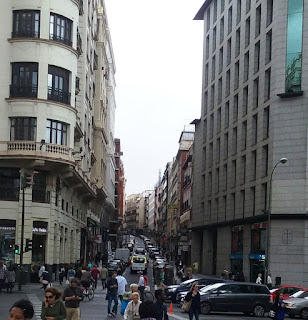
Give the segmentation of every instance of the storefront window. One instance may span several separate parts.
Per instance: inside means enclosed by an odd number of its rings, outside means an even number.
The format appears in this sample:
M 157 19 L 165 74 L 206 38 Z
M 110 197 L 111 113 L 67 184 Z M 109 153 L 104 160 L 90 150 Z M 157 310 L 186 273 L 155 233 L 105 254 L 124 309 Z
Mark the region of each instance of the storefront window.
M 264 254 L 266 249 L 266 229 L 253 229 L 251 233 L 251 253 L 255 253 Z
M 243 231 L 233 231 L 232 234 L 232 247 L 231 252 L 232 254 L 241 253 L 243 252 Z
M 16 231 L 15 226 L 16 224 L 15 220 L 8 220 L 2 219 L 4 220 L 0 220 L 0 260 L 9 261 L 13 261 L 14 263 L 15 257 L 14 249 L 15 243 L 15 233 Z

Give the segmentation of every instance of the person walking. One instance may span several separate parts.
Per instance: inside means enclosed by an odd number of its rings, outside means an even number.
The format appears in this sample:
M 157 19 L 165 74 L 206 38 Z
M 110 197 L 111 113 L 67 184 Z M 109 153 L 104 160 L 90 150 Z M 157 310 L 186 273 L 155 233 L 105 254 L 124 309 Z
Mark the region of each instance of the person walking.
M 134 292 L 133 294 L 132 292 L 132 301 L 129 302 L 125 310 L 124 315 L 124 320 L 136 320 L 140 319 L 139 310 L 139 308 L 141 304 L 141 302 L 139 298 L 139 294 L 138 292 Z
M 256 280 L 256 284 L 262 284 L 262 275 L 263 274 L 259 273 L 257 279 Z
M 156 300 L 155 304 L 156 312 L 156 319 L 159 320 L 169 320 L 169 318 L 167 312 L 167 308 L 164 304 L 165 300 L 165 292 L 163 289 L 159 289 L 155 291 L 155 296 Z
M 185 301 L 190 302 L 188 301 L 192 301 L 191 304 L 189 311 L 189 320 L 192 320 L 194 315 L 196 320 L 199 320 L 199 314 L 201 310 L 200 295 L 199 291 L 198 290 L 198 284 L 193 284 L 191 287 L 190 291 L 187 294 L 185 298 Z
M 3 261 L 1 259 L 0 264 L 0 294 L 2 290 L 2 288 L 3 288 L 5 284 L 6 274 L 6 268 Z
M 138 285 L 138 289 L 140 293 L 140 297 L 142 302 L 144 301 L 144 297 L 145 283 L 143 273 L 142 271 L 138 271 L 139 277 Z
M 41 319 L 44 320 L 62 320 L 66 319 L 67 315 L 66 313 L 66 309 L 63 302 L 62 302 L 60 298 L 62 292 L 56 288 L 54 287 L 50 287 L 45 290 L 45 297 L 42 303 Z
M 84 267 L 82 271 L 81 280 L 81 285 L 86 288 L 89 288 L 90 286 L 90 284 L 93 279 L 90 271 L 88 270 L 91 270 L 87 267 Z
M 76 271 L 74 270 L 73 265 L 69 265 L 67 275 L 67 280 L 71 281 L 74 277 L 75 278 Z
M 286 305 L 283 302 L 283 294 L 282 292 L 278 294 L 280 295 L 276 295 L 276 298 L 274 303 L 273 310 L 275 311 L 275 315 L 274 319 L 277 320 L 284 320 L 285 318 L 285 309 Z
M 267 277 L 267 285 L 268 289 L 272 289 L 272 276 L 270 272 Z
M 45 269 L 45 265 L 43 264 L 42 263 L 38 272 L 38 276 L 41 284 L 42 283 L 42 279 L 43 281 L 42 276 L 43 272 L 44 274 Z M 41 289 L 42 289 L 45 287 L 42 285 Z
M 42 284 L 45 291 L 50 282 L 50 276 L 48 270 L 45 269 L 43 273 L 42 274 L 41 279 L 42 277 Z
M 6 273 L 7 291 L 10 294 L 12 294 L 12 290 L 16 279 L 15 269 L 13 264 L 10 264 L 8 268 Z
M 64 279 L 65 273 L 65 268 L 62 266 L 59 270 L 59 282 L 61 286 L 62 284 Z
M 8 320 L 30 320 L 33 318 L 34 314 L 34 309 L 32 304 L 29 300 L 25 299 L 21 299 L 21 300 L 16 301 L 12 306 L 9 311 L 9 315 Z
M 153 301 L 151 300 L 145 300 L 145 301 L 141 303 L 139 309 L 140 319 L 153 320 L 155 319 L 156 320 L 156 316 L 157 316 L 155 305 Z
M 117 277 L 117 273 L 115 271 L 112 275 L 112 277 L 107 280 L 107 285 L 108 305 L 108 317 L 115 317 L 117 313 L 118 298 L 117 295 L 118 289 L 118 285 L 116 277 Z M 111 312 L 112 301 L 113 303 L 114 301 L 114 305 Z
M 124 291 L 125 293 L 127 282 L 126 278 L 122 275 L 122 271 L 120 270 L 118 270 L 117 273 L 117 277 L 116 277 L 118 285 L 118 291 L 117 293 L 120 300 L 122 302 Z
M 102 290 L 106 288 L 106 280 L 108 277 L 108 270 L 104 264 L 103 263 L 102 269 L 100 271 L 100 276 L 102 284 Z
M 72 278 L 70 281 L 70 286 L 65 289 L 63 293 L 63 299 L 65 302 L 65 304 L 67 316 L 66 320 L 80 320 L 80 310 L 79 306 L 84 297 L 82 289 L 78 286 L 79 282 L 77 278 Z
M 98 276 L 100 273 L 100 272 L 96 264 L 94 264 L 94 265 L 91 269 L 91 274 L 94 281 L 95 290 L 97 288 L 97 284 Z

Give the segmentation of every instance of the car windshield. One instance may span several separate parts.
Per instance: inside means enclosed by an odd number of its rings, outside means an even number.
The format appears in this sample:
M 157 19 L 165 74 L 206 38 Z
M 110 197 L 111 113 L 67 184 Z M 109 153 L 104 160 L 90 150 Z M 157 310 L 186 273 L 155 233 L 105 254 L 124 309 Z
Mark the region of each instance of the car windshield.
M 145 262 L 145 258 L 139 257 L 135 257 L 134 259 L 133 257 L 133 262 L 136 263 L 144 263 Z
M 196 279 L 190 279 L 188 280 L 187 280 L 181 283 L 180 286 L 183 287 L 193 283 L 194 282 L 198 280 Z
M 222 286 L 223 285 L 225 284 L 223 283 L 217 283 L 210 285 L 203 287 L 205 288 L 200 289 L 201 292 L 204 293 L 208 292 L 214 289 L 216 289 Z
M 290 295 L 290 298 L 297 298 L 301 296 L 302 297 L 301 295 L 306 291 L 300 290 L 294 293 L 295 294 Z

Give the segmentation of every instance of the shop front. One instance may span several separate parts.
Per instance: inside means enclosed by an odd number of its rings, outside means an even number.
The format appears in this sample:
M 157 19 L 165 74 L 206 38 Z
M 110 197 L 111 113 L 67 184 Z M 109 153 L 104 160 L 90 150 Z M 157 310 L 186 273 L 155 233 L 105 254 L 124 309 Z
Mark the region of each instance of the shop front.
M 0 260 L 7 262 L 11 261 L 15 262 L 15 238 L 16 226 L 16 222 L 17 221 L 13 220 L 0 219 Z

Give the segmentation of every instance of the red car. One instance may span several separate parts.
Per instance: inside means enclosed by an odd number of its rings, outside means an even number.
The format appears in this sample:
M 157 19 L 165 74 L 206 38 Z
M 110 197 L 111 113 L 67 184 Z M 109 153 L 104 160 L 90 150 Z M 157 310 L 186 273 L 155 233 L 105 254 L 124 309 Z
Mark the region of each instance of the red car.
M 277 287 L 270 290 L 271 295 L 270 298 L 270 302 L 274 302 L 277 295 L 278 295 L 281 293 L 283 293 L 283 299 L 285 300 L 290 298 L 290 296 L 300 290 L 301 290 L 305 291 L 308 290 L 307 288 L 301 286 L 291 285 L 281 285 Z

